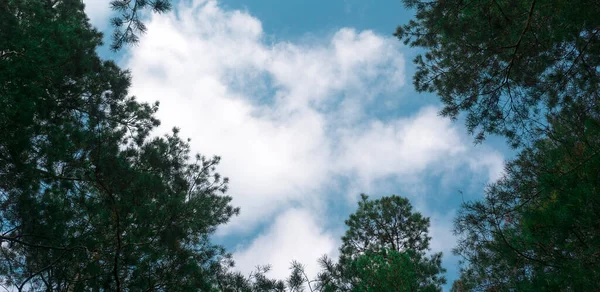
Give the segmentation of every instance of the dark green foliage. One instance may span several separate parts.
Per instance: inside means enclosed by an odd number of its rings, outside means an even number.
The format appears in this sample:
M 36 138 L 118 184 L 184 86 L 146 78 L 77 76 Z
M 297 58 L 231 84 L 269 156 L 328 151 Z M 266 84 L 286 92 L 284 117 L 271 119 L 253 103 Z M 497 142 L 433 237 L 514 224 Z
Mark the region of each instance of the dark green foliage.
M 516 159 L 507 165 L 505 177 L 488 188 L 484 201 L 465 204 L 456 221 L 456 230 L 460 238 L 456 252 L 467 259 L 460 283 L 465 287 L 480 290 L 488 289 L 526 291 L 597 291 L 600 287 L 600 163 L 600 120 L 595 118 L 600 111 L 598 107 L 590 110 L 596 113 L 590 116 L 578 106 L 568 106 L 550 120 L 551 130 L 548 136 L 537 140 L 532 146 L 524 149 Z
M 376 200 L 369 200 L 367 196 L 363 194 L 356 213 L 350 215 L 349 219 L 345 221 L 348 228 L 347 232 L 342 238 L 341 257 L 344 259 L 351 259 L 363 252 L 370 250 L 380 250 L 386 248 L 393 250 L 412 250 L 423 251 L 429 249 L 429 240 L 431 239 L 428 235 L 429 219 L 423 216 L 419 213 L 412 213 L 412 207 L 406 198 L 395 196 L 384 197 Z
M 94 51 L 101 41 L 101 35 L 89 26 L 80 0 L 48 1 L 9 0 L 0 3 L 0 149 L 0 275 L 3 285 L 30 291 L 81 291 L 89 289 L 109 291 L 129 291 L 156 290 L 160 291 L 207 290 L 215 288 L 217 272 L 232 262 L 222 247 L 211 244 L 209 236 L 239 210 L 229 205 L 231 198 L 223 195 L 228 182 L 213 171 L 220 158 L 190 157 L 189 144 L 178 137 L 176 128 L 172 135 L 150 139 L 147 134 L 160 123 L 153 117 L 158 105 L 142 104 L 127 94 L 131 76 L 111 62 L 100 60 Z
M 366 195 L 362 195 L 357 212 L 351 215 L 346 222 L 348 229 L 342 240 L 341 252 L 338 263 L 334 263 L 329 259 L 325 257 L 320 260 L 323 270 L 318 277 L 318 286 L 321 291 L 440 291 L 445 279 L 441 274 L 445 272 L 441 265 L 441 253 L 436 253 L 427 258 L 426 253 L 429 249 L 429 219 L 418 213 L 412 213 L 412 207 L 407 199 L 396 196 L 385 197 L 375 200 L 369 200 Z
M 557 291 L 595 291 L 600 289 L 600 237 L 600 200 L 598 196 L 600 136 L 599 84 L 600 80 L 599 3 L 592 1 L 535 0 L 449 1 L 431 1 L 403 0 L 406 6 L 416 10 L 416 19 L 397 29 L 396 35 L 407 44 L 425 49 L 425 53 L 414 60 L 418 68 L 413 80 L 418 91 L 437 92 L 444 104 L 442 114 L 455 119 L 464 111 L 468 128 L 480 142 L 487 134 L 503 134 L 514 147 L 522 147 L 518 158 L 508 164 L 505 177 L 487 188 L 483 201 L 466 203 L 456 221 L 456 231 L 460 238 L 456 252 L 466 258 L 466 264 L 459 279 L 453 284 L 453 291 L 481 290 L 498 291 Z
M 368 252 L 358 258 L 355 262 L 354 267 L 357 278 L 361 279 L 361 283 L 356 286 L 352 291 L 439 291 L 440 287 L 435 283 L 421 283 L 423 274 L 435 274 L 440 272 L 441 257 L 436 257 L 436 261 L 429 261 L 423 257 L 423 255 L 410 250 L 404 252 L 400 252 L 396 250 L 383 249 L 379 252 Z
M 599 31 L 600 27 L 600 4 L 593 1 L 482 0 L 469 1 L 459 0 L 433 1 L 403 0 L 405 6 L 416 10 L 416 19 L 397 29 L 396 36 L 408 44 L 425 49 L 425 53 L 416 58 L 417 71 L 414 77 L 414 83 L 418 91 L 436 92 L 445 105 L 441 113 L 456 120 L 460 112 L 465 112 L 467 128 L 481 141 L 487 133 L 505 135 L 514 147 L 537 137 L 548 130 L 546 116 L 560 111 L 564 103 L 572 101 L 593 106 L 598 103 L 600 76 L 600 53 Z

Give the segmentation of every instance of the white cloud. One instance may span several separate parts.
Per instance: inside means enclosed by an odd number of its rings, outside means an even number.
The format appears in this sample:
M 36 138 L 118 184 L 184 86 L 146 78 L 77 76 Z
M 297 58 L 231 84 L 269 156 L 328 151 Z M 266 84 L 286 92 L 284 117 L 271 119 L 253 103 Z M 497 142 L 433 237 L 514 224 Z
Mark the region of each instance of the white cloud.
M 331 250 L 334 240 L 323 229 L 325 221 L 313 219 L 304 209 L 289 209 L 292 205 L 304 207 L 319 206 L 319 213 L 327 212 L 323 198 L 338 176 L 355 181 L 346 188 L 356 190 L 354 196 L 389 178 L 419 189 L 419 175 L 431 171 L 446 173 L 460 166 L 496 177 L 500 157 L 497 153 L 473 152 L 454 125 L 437 115 L 435 108 L 425 108 L 409 117 L 395 117 L 385 121 L 370 117 L 364 111 L 365 106 L 379 104 L 382 96 L 395 94 L 404 84 L 404 59 L 400 42 L 390 37 L 384 37 L 371 31 L 358 32 L 348 28 L 341 29 L 329 37 L 300 43 L 283 42 L 267 43 L 259 20 L 245 12 L 224 10 L 214 1 L 195 1 L 180 3 L 175 13 L 151 16 L 147 23 L 148 31 L 127 57 L 126 66 L 131 69 L 134 77 L 132 92 L 142 100 L 152 102 L 159 99 L 161 106 L 158 114 L 164 132 L 175 126 L 181 127 L 183 137 L 192 137 L 192 148 L 206 155 L 221 155 L 223 159 L 217 171 L 231 178 L 229 194 L 234 198 L 233 204 L 242 207 L 242 214 L 220 231 L 224 235 L 234 232 L 252 232 L 260 223 L 269 223 L 274 214 L 282 213 L 268 230 L 236 255 L 242 269 L 261 263 L 270 263 L 277 267 L 273 274 L 287 275 L 290 259 L 295 258 L 306 264 L 315 264 L 316 257 Z
M 304 264 L 306 272 L 310 277 L 315 277 L 319 269 L 316 259 L 323 255 L 336 256 L 338 244 L 331 233 L 325 232 L 314 217 L 314 212 L 302 209 L 292 208 L 277 217 L 272 226 L 264 233 L 259 235 L 246 249 L 234 254 L 236 265 L 243 273 L 248 274 L 253 271 L 256 265 L 262 265 L 271 264 L 272 270 L 268 276 L 277 279 L 284 279 L 289 276 L 289 269 L 292 260 L 296 260 Z
M 84 0 L 85 7 L 85 11 L 89 18 L 92 24 L 100 30 L 103 30 L 107 25 L 109 21 L 109 16 L 111 12 L 110 5 L 110 1 L 104 0 Z
M 401 179 L 405 176 L 412 176 L 417 175 L 433 164 L 454 159 L 460 154 L 464 154 L 466 148 L 461 141 L 457 130 L 451 125 L 449 121 L 438 116 L 436 108 L 430 107 L 423 109 L 412 117 L 393 120 L 386 123 L 376 120 L 358 131 L 343 133 L 342 138 L 342 148 L 341 155 L 338 161 L 340 168 L 356 174 L 359 181 L 367 183 L 379 179 L 391 176 Z
M 359 33 L 351 29 L 343 29 L 334 34 L 328 42 L 313 44 L 295 44 L 282 42 L 268 45 L 262 41 L 261 22 L 247 14 L 237 11 L 224 11 L 213 1 L 197 1 L 178 7 L 178 15 L 154 15 L 148 23 L 148 32 L 133 50 L 128 64 L 134 75 L 134 92 L 146 101 L 159 99 L 162 103 L 159 115 L 166 128 L 181 126 L 183 134 L 195 138 L 193 144 L 204 153 L 223 155 L 223 161 L 219 171 L 232 178 L 230 193 L 234 196 L 234 203 L 242 207 L 243 215 L 232 223 L 230 227 L 251 227 L 291 200 L 309 196 L 326 185 L 328 175 L 335 171 L 331 153 L 333 140 L 329 128 L 337 124 L 323 112 L 333 109 L 341 98 L 347 104 L 354 99 L 354 104 L 365 102 L 377 95 L 396 90 L 403 84 L 403 59 L 396 40 L 381 37 L 369 31 Z M 256 98 L 262 94 L 269 98 L 270 102 L 262 103 Z M 354 106 L 352 114 L 361 108 Z

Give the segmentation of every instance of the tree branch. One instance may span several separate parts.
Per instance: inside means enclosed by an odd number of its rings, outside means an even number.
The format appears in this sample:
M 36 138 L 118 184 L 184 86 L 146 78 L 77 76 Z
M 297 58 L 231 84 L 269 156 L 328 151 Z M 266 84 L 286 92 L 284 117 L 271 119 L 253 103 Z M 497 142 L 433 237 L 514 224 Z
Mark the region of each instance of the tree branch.
M 509 78 L 510 73 L 514 63 L 517 52 L 523 39 L 526 32 L 529 28 L 530 27 L 533 13 L 536 2 L 536 0 L 533 0 L 530 7 L 526 24 L 520 35 L 520 36 L 517 42 L 514 47 L 514 52 L 508 67 L 507 66 L 506 80 L 510 79 Z

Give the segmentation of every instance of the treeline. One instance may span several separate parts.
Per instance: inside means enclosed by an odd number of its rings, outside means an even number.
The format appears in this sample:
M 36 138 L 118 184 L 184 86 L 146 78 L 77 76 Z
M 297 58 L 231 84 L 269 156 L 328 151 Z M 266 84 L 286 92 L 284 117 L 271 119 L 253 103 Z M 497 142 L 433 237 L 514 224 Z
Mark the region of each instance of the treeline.
M 154 117 L 159 105 L 141 103 L 127 93 L 132 79 L 128 71 L 98 57 L 95 49 L 102 44 L 102 35 L 90 25 L 81 0 L 9 0 L 0 2 L 0 284 L 10 291 L 440 291 L 445 281 L 440 254 L 429 250 L 429 219 L 414 211 L 406 198 L 391 196 L 372 200 L 363 194 L 356 212 L 349 216 L 338 259 L 320 258 L 321 271 L 314 279 L 305 273 L 302 264 L 294 262 L 288 279 L 270 279 L 264 266 L 247 276 L 234 271 L 232 255 L 209 239 L 217 228 L 239 213 L 226 194 L 228 179 L 216 173 L 219 157 L 209 158 L 190 152 L 189 140 L 182 139 L 175 128 L 170 135 L 155 137 L 150 134 L 161 123 Z M 516 291 L 543 290 L 596 291 L 600 289 L 600 157 L 600 123 L 598 99 L 600 82 L 599 3 L 584 1 L 493 0 L 489 1 L 427 1 L 403 0 L 406 7 L 414 10 L 417 18 L 398 28 L 395 35 L 407 44 L 421 48 L 424 53 L 416 58 L 417 71 L 413 79 L 417 90 L 436 93 L 444 103 L 442 114 L 456 120 L 463 117 L 477 142 L 489 135 L 502 135 L 520 154 L 507 164 L 504 177 L 487 188 L 482 200 L 464 203 L 454 225 L 459 244 L 453 251 L 464 258 L 460 278 L 452 284 L 453 291 Z M 110 3 L 118 16 L 110 20 L 114 27 L 111 46 L 114 51 L 135 42 L 146 29 L 139 16 L 144 9 L 162 13 L 172 8 L 169 0 L 117 0 Z

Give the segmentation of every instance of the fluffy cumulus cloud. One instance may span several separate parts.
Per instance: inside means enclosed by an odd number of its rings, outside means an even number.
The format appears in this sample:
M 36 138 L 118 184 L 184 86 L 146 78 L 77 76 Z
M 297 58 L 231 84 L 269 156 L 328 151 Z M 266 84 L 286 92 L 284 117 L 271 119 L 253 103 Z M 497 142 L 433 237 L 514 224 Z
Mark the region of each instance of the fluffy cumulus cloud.
M 322 43 L 297 44 L 282 42 L 268 45 L 264 41 L 260 22 L 248 14 L 237 11 L 224 11 L 213 1 L 196 1 L 178 7 L 177 15 L 155 16 L 148 24 L 148 33 L 134 50 L 128 65 L 134 73 L 135 94 L 149 101 L 157 99 L 162 103 L 159 115 L 166 129 L 181 125 L 184 135 L 194 138 L 194 146 L 206 153 L 223 155 L 221 172 L 232 178 L 231 191 L 236 203 L 246 210 L 238 221 L 247 227 L 276 211 L 282 204 L 316 194 L 327 183 L 329 174 L 340 170 L 333 159 L 335 126 L 349 126 L 328 117 L 327 112 L 336 111 L 338 116 L 355 116 L 357 107 L 349 114 L 345 114 L 349 107 L 342 104 L 366 102 L 378 95 L 398 89 L 403 79 L 403 60 L 396 41 L 378 36 L 369 31 L 359 32 L 349 29 L 342 29 Z
M 245 271 L 257 264 L 272 263 L 276 268 L 275 275 L 286 273 L 290 261 L 294 258 L 310 264 L 323 253 L 333 253 L 335 249 L 331 231 L 325 230 L 325 221 L 315 216 L 327 213 L 326 197 L 339 196 L 341 200 L 349 198 L 333 185 L 341 185 L 334 180 L 341 177 L 354 182 L 345 189 L 370 190 L 375 182 L 389 180 L 417 185 L 420 174 L 436 169 L 441 175 L 461 166 L 472 171 L 497 176 L 503 162 L 500 154 L 481 151 L 471 152 L 470 140 L 452 124 L 436 114 L 437 109 L 432 107 L 422 109 L 410 116 L 381 119 L 369 115 L 364 109 L 379 104 L 384 98 L 392 98 L 404 85 L 404 60 L 399 41 L 372 32 L 343 28 L 328 36 L 300 42 L 268 41 L 262 30 L 261 22 L 246 12 L 223 10 L 216 1 L 194 0 L 178 4 L 174 13 L 153 16 L 147 23 L 148 32 L 125 58 L 125 66 L 132 70 L 134 78 L 132 92 L 142 100 L 152 102 L 159 99 L 161 106 L 158 114 L 164 132 L 175 126 L 181 127 L 183 136 L 191 137 L 194 149 L 206 155 L 219 155 L 223 157 L 219 172 L 231 178 L 230 191 L 234 204 L 242 208 L 242 214 L 221 231 L 221 235 L 252 233 L 259 226 L 267 224 L 266 230 L 247 245 L 240 247 L 236 255 L 240 268 Z
M 464 153 L 466 149 L 461 140 L 458 131 L 452 126 L 448 120 L 440 118 L 437 113 L 437 108 L 428 107 L 423 109 L 413 116 L 406 118 L 401 118 L 384 123 L 378 120 L 371 121 L 363 128 L 356 130 L 352 129 L 342 135 L 341 140 L 342 149 L 341 154 L 337 160 L 340 169 L 356 174 L 358 180 L 364 184 L 368 184 L 381 177 L 395 176 L 400 179 L 417 176 L 432 165 L 442 162 L 447 163 L 449 159 L 454 159 L 460 154 Z

